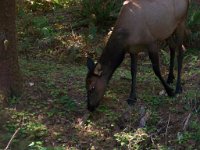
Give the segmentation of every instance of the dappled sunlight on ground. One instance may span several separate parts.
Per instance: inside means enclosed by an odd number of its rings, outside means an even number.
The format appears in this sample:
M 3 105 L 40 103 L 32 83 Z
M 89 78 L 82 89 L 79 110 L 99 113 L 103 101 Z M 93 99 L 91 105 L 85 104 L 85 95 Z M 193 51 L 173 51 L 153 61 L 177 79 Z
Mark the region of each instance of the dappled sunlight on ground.
M 29 145 L 33 147 L 39 147 L 48 146 L 73 148 L 81 149 L 94 148 L 98 149 L 127 148 L 131 148 L 135 146 L 139 148 L 143 147 L 165 147 L 166 143 L 176 148 L 185 148 L 187 141 L 183 128 L 188 128 L 189 124 L 185 123 L 188 117 L 190 123 L 194 122 L 192 128 L 187 131 L 192 137 L 193 130 L 198 131 L 199 129 L 194 124 L 198 122 L 199 100 L 199 95 L 198 90 L 199 84 L 196 82 L 199 78 L 199 73 L 193 71 L 200 67 L 199 61 L 187 66 L 183 78 L 184 83 L 183 87 L 184 89 L 183 93 L 175 98 L 169 98 L 164 95 L 158 95 L 163 88 L 152 72 L 151 67 L 142 64 L 143 69 L 139 69 L 139 74 L 143 75 L 138 77 L 137 91 L 138 95 L 138 101 L 134 107 L 130 108 L 125 101 L 130 92 L 130 76 L 126 67 L 129 62 L 123 64 L 115 74 L 109 85 L 108 89 L 103 100 L 98 108 L 94 113 L 90 113 L 86 110 L 85 77 L 87 71 L 85 67 L 81 65 L 63 65 L 52 62 L 47 62 L 38 60 L 31 61 L 21 60 L 22 69 L 25 79 L 25 91 L 21 98 L 10 99 L 10 108 L 1 112 L 1 116 L 5 118 L 1 126 L 4 126 L 0 132 L 7 133 L 7 138 L 3 138 L 4 146 L 12 134 L 19 126 L 21 128 L 16 139 L 18 146 L 25 147 Z M 140 130 L 139 125 L 141 117 L 141 108 L 150 114 L 147 118 L 145 128 Z M 191 146 L 195 147 L 195 140 L 190 138 Z M 26 142 L 21 142 L 21 138 L 26 138 Z M 13 143 L 13 148 L 16 147 L 15 143 Z M 194 137 L 198 138 L 198 133 Z M 183 142 L 180 146 L 178 142 Z
M 138 67 L 136 91 L 137 91 L 137 103 L 132 107 L 128 106 L 126 101 L 129 95 L 131 85 L 130 62 L 129 55 L 126 55 L 125 59 L 121 65 L 114 74 L 109 84 L 104 97 L 96 111 L 92 113 L 87 110 L 85 79 L 87 72 L 87 68 L 85 65 L 87 55 L 97 60 L 103 49 L 108 38 L 107 31 L 103 30 L 99 33 L 92 28 L 86 25 L 79 25 L 80 18 L 76 13 L 80 10 L 75 7 L 68 7 L 68 9 L 60 9 L 46 13 L 46 8 L 43 13 L 40 5 L 35 5 L 39 8 L 38 12 L 26 13 L 26 11 L 18 13 L 17 28 L 19 43 L 20 65 L 24 81 L 24 92 L 20 98 L 13 97 L 9 99 L 9 106 L 0 110 L 0 149 L 4 149 L 16 130 L 20 128 L 11 144 L 11 149 L 16 150 L 23 150 L 30 149 L 39 150 L 45 149 L 49 150 L 53 149 L 57 150 L 74 149 L 101 149 L 105 150 L 118 149 L 132 149 L 136 150 L 145 149 L 200 149 L 200 85 L 200 57 L 198 49 L 186 51 L 184 59 L 182 78 L 183 89 L 183 93 L 172 98 L 168 97 L 158 79 L 154 74 L 151 64 L 146 53 L 141 53 L 138 58 Z M 161 72 L 165 79 L 167 78 L 169 57 L 168 51 L 161 51 Z M 171 85 L 175 89 L 176 81 Z

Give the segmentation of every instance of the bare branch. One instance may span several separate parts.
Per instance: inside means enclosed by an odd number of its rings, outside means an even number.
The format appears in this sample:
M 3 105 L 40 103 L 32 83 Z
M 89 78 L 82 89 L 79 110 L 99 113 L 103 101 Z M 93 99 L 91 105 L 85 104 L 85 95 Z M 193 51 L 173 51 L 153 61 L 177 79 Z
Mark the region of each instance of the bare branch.
M 150 116 L 150 112 L 148 110 L 147 113 L 144 106 L 142 106 L 140 110 L 140 114 L 141 118 L 139 124 L 140 129 L 141 128 L 145 127 L 146 123 Z
M 189 122 L 190 117 L 191 119 L 191 113 L 189 113 L 189 114 L 185 120 L 185 122 L 183 128 L 184 131 L 187 129 Z
M 15 137 L 17 133 L 18 133 L 21 128 L 19 128 L 21 127 L 17 128 L 14 134 L 13 134 L 6 147 L 4 150 L 8 150 L 9 147 L 12 141 Z

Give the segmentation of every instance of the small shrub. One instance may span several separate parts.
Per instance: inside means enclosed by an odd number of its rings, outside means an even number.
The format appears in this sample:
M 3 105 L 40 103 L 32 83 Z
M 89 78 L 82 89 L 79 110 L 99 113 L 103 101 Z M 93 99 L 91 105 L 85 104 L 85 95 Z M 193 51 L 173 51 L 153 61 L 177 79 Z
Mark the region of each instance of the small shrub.
M 91 24 L 98 25 L 103 25 L 103 26 L 107 25 L 117 16 L 121 6 L 122 2 L 122 0 L 94 0 L 83 0 L 81 1 L 82 7 L 81 14 L 83 17 L 84 18 L 89 20 L 88 24 L 93 23 Z
M 117 141 L 120 145 L 120 146 L 125 147 L 129 148 L 127 149 L 132 149 L 137 150 L 144 149 L 146 145 L 144 142 L 148 139 L 149 136 L 148 135 L 143 129 L 140 128 L 138 129 L 133 133 L 129 132 L 131 133 L 122 132 L 120 133 L 116 133 L 114 136 Z
M 52 11 L 54 9 L 52 1 L 40 0 L 25 0 L 23 4 L 24 9 L 30 12 L 38 13 L 42 13 Z
M 196 4 L 191 3 L 193 4 L 190 6 L 188 18 L 187 23 L 188 27 L 191 29 L 191 33 L 188 39 L 187 38 L 187 43 L 189 43 L 190 47 L 200 48 L 199 40 L 200 38 L 200 9 L 199 11 L 200 6 Z
M 77 3 L 79 0 L 52 0 L 52 2 L 55 6 L 56 5 L 63 7 L 69 6 Z
M 199 28 L 200 22 L 200 10 L 199 10 L 192 12 L 192 13 L 188 21 L 188 25 L 191 29 L 195 30 L 195 26 L 197 28 Z
M 198 144 L 200 141 L 200 129 L 199 122 L 197 121 L 192 121 L 190 125 L 191 130 L 195 131 L 193 133 L 192 139 L 196 141 Z

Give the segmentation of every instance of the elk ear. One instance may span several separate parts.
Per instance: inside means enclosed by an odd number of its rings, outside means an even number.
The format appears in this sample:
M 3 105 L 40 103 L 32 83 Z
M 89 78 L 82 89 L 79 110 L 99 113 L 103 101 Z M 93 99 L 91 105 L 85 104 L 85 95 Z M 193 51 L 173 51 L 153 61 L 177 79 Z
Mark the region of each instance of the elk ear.
M 100 63 L 98 63 L 95 68 L 94 70 L 94 74 L 98 76 L 101 76 L 103 71 L 102 72 L 102 67 Z
M 90 58 L 88 56 L 87 61 L 87 67 L 89 71 L 93 71 L 95 67 L 95 65 L 94 61 Z

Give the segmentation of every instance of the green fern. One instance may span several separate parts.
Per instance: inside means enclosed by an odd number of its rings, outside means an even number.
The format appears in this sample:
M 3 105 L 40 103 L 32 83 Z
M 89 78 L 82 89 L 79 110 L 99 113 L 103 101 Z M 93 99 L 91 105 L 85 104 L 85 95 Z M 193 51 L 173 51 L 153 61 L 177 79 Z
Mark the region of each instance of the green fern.
M 200 11 L 197 11 L 193 12 L 188 22 L 189 27 L 194 27 L 192 26 L 200 25 Z
M 83 0 L 81 1 L 82 7 L 82 9 L 81 14 L 83 18 L 88 19 L 88 24 L 92 23 L 96 25 L 107 25 L 108 23 L 109 22 L 113 20 L 114 17 L 115 19 L 121 7 L 122 1 L 122 0 L 119 1 L 115 0 Z

